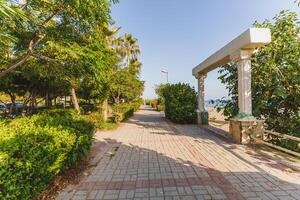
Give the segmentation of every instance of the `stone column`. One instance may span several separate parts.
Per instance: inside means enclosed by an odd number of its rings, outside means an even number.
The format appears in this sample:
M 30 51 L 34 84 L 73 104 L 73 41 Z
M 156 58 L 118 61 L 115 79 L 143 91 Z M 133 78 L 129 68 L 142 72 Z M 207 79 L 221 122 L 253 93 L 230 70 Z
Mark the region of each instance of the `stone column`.
M 206 75 L 198 75 L 197 79 L 198 77 L 198 107 L 199 111 L 205 111 L 205 110 L 204 103 L 205 105 L 204 99 L 205 95 L 204 86 L 204 81 L 206 77 Z
M 251 85 L 251 61 L 250 59 L 251 55 L 249 52 L 245 51 L 241 51 L 241 55 L 239 60 L 237 60 L 238 76 L 238 100 L 239 112 L 248 115 L 252 116 L 252 106 Z
M 263 128 L 263 121 L 255 119 L 252 115 L 252 107 L 251 84 L 251 56 L 253 51 L 240 50 L 231 56 L 231 59 L 237 63 L 238 77 L 238 100 L 239 114 L 235 117 L 230 120 L 230 133 L 234 141 L 239 142 L 237 143 L 247 144 L 251 142 L 251 137 L 262 134 Z
M 204 81 L 207 75 L 205 74 L 200 74 L 197 76 L 198 84 L 198 101 L 197 118 L 198 124 L 199 126 L 203 125 L 207 125 L 208 123 L 208 114 L 205 110 L 205 99 L 204 101 L 205 94 L 204 85 Z

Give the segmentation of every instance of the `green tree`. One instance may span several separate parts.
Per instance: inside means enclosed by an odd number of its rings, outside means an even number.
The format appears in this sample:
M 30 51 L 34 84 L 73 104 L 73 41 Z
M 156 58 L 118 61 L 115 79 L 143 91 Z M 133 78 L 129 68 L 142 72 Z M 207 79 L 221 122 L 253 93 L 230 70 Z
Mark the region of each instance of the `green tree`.
M 139 47 L 137 43 L 137 39 L 130 34 L 126 34 L 121 37 L 116 37 L 116 33 L 117 33 L 119 29 L 116 29 L 112 31 L 110 42 L 115 53 L 117 57 L 117 63 L 118 63 L 115 67 L 113 71 L 110 75 L 110 96 L 117 104 L 121 103 L 121 98 L 126 102 L 131 102 L 137 99 L 141 96 L 144 89 L 144 82 L 140 80 L 139 76 L 140 74 L 142 64 L 138 60 L 138 56 L 140 52 Z
M 33 106 L 36 98 L 36 97 L 47 96 L 53 92 L 52 96 L 58 95 L 68 90 L 72 97 L 74 107 L 79 111 L 79 106 L 76 91 L 80 85 L 80 81 L 89 77 L 97 81 L 95 83 L 100 83 L 106 70 L 111 66 L 115 56 L 104 39 L 105 37 L 105 28 L 111 19 L 109 13 L 110 2 L 117 2 L 104 0 L 84 1 L 67 0 L 63 1 L 51 0 L 43 1 L 32 0 L 22 2 L 25 4 L 13 4 L 21 9 L 29 20 L 22 23 L 15 21 L 19 25 L 13 28 L 8 26 L 8 33 L 17 39 L 7 53 L 1 55 L 3 61 L 0 70 L 0 77 L 6 75 L 15 71 L 17 74 L 24 73 L 27 79 L 31 80 L 29 90 Z M 60 87 L 63 86 L 64 90 L 53 90 Z M 12 64 L 8 68 L 3 65 Z M 19 67 L 18 71 L 14 70 Z M 44 93 L 39 91 L 45 91 Z
M 140 53 L 140 49 L 138 44 L 137 43 L 137 39 L 135 38 L 130 34 L 126 34 L 116 40 L 115 41 L 116 49 L 119 54 L 125 59 L 127 68 L 132 60 L 137 59 L 137 58 Z
M 132 61 L 128 67 L 118 69 L 112 76 L 110 80 L 110 93 L 111 97 L 115 100 L 113 101 L 118 104 L 121 103 L 121 99 L 122 99 L 126 102 L 131 102 L 137 99 L 141 96 L 144 89 L 144 82 L 140 80 L 138 75 L 139 73 L 141 64 L 137 61 Z
M 1 91 L 11 96 L 12 102 L 18 94 L 25 98 L 24 103 L 34 109 L 44 100 L 47 107 L 52 106 L 52 100 L 59 96 L 70 95 L 75 109 L 79 111 L 80 98 L 86 102 L 101 103 L 101 101 L 107 102 L 109 96 L 113 98 L 119 103 L 121 98 L 127 102 L 135 101 L 142 93 L 145 84 L 139 78 L 141 63 L 137 60 L 140 50 L 136 39 L 130 33 L 117 38 L 118 28 L 110 28 L 111 19 L 110 14 L 110 4 L 117 0 L 66 0 L 62 1 L 56 0 L 32 0 L 28 1 L 5 1 L 9 9 L 21 11 L 27 19 L 19 19 L 13 15 L 6 16 L 12 25 L 4 27 L 6 33 L 14 39 L 6 47 L 2 48 L 5 53 L 0 55 L 0 79 Z M 18 88 L 25 92 L 20 93 Z
M 28 1 L 25 1 L 23 5 L 20 3 L 13 5 L 21 7 L 25 15 L 29 20 L 25 23 L 19 23 L 17 20 L 18 26 L 14 27 L 7 27 L 6 33 L 18 39 L 11 51 L 8 59 L 6 59 L 6 65 L 2 64 L 0 68 L 0 77 L 2 77 L 28 61 L 34 54 L 38 54 L 46 45 L 50 41 L 59 41 L 62 37 L 65 42 L 66 37 L 75 40 L 74 36 L 79 36 L 83 34 L 88 33 L 95 28 L 103 26 L 103 24 L 111 20 L 110 13 L 110 1 L 102 0 L 63 0 L 65 1 L 57 0 L 32 0 Z M 70 29 L 72 33 L 77 33 L 76 35 L 72 34 L 68 35 Z

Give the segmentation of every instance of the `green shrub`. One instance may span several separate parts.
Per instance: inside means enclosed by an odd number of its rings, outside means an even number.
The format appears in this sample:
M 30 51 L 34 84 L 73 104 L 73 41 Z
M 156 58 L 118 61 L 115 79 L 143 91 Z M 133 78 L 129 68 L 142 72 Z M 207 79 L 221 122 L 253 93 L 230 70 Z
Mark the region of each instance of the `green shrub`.
M 157 106 L 157 110 L 160 111 L 164 111 L 165 110 L 165 106 L 162 104 L 158 104 Z
M 102 112 L 101 108 L 100 110 L 97 110 L 88 114 L 84 115 L 84 118 L 91 122 L 95 125 L 96 128 L 101 129 L 102 129 L 105 123 L 104 117 L 102 113 Z
M 51 183 L 56 175 L 73 164 L 89 152 L 94 131 L 94 127 L 92 123 L 85 120 L 81 117 L 71 110 L 53 110 L 46 111 L 38 115 L 35 115 L 30 118 L 19 118 L 12 120 L 0 122 L 0 199 L 33 199 Z
M 83 115 L 85 119 L 93 123 L 97 129 L 104 130 L 111 130 L 117 127 L 116 124 L 116 122 L 111 120 L 105 121 L 102 112 L 101 108 L 100 110 L 95 111 L 91 113 L 84 115 Z
M 113 116 L 111 118 L 112 121 L 116 123 L 123 121 L 127 119 L 132 116 L 133 116 L 136 106 L 132 104 L 117 104 L 119 105 L 115 105 L 111 108 L 113 108 Z
M 83 104 L 85 105 L 81 105 L 80 107 L 82 110 L 81 114 L 82 113 L 85 114 L 93 112 L 99 111 L 99 107 L 98 109 L 97 105 L 93 104 Z
M 142 99 L 138 99 L 130 103 L 119 104 L 119 105 L 116 104 L 112 106 L 113 112 L 112 116 L 110 118 L 106 123 L 105 121 L 101 109 L 93 110 L 91 110 L 84 115 L 84 118 L 91 122 L 99 129 L 105 130 L 109 130 L 115 128 L 117 123 L 118 123 L 127 119 L 132 116 L 133 116 L 134 112 L 138 110 L 144 101 Z
M 146 99 L 145 102 L 145 104 L 150 106 L 151 104 L 151 100 L 150 99 Z
M 152 99 L 154 100 L 151 100 L 150 104 L 152 108 L 153 108 L 157 109 L 158 101 L 157 99 Z
M 136 100 L 129 104 L 133 105 L 132 106 L 135 112 L 141 107 L 141 104 L 142 106 L 144 102 L 142 98 L 140 98 Z
M 114 123 L 118 123 L 122 121 L 122 114 L 118 112 L 114 112 L 112 116 L 110 117 L 110 121 Z
M 187 84 L 181 83 L 176 83 L 178 84 L 167 85 L 163 92 L 163 96 L 165 100 L 165 114 L 167 118 L 176 123 L 195 123 L 196 121 L 197 96 L 195 90 Z
M 159 84 L 161 85 L 157 85 L 155 88 L 155 92 L 158 97 L 157 108 L 158 111 L 165 111 L 165 100 L 163 96 L 164 89 L 169 85 L 167 84 Z

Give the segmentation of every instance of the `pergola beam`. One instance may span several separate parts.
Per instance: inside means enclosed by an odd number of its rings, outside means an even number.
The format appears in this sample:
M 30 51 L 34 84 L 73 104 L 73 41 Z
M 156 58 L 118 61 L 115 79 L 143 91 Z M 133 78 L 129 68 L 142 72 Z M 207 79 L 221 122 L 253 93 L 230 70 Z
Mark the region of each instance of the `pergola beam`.
M 201 63 L 194 68 L 192 72 L 195 77 L 197 77 L 199 73 L 200 74 L 205 74 L 210 71 L 214 70 L 214 69 L 223 65 L 229 62 L 233 59 L 233 57 L 238 51 L 243 50 L 252 51 L 257 48 L 267 44 L 271 42 L 271 36 L 270 29 L 266 28 L 250 28 L 230 42 L 222 48 L 213 54 Z

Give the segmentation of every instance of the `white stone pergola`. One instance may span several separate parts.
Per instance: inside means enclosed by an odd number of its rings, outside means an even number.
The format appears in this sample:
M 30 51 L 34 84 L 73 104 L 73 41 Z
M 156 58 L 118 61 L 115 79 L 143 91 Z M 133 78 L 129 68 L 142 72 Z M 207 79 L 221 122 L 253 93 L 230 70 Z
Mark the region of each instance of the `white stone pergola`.
M 250 28 L 216 52 L 209 57 L 193 69 L 192 73 L 198 80 L 198 113 L 205 112 L 204 103 L 204 80 L 208 72 L 209 72 L 227 63 L 232 62 L 236 62 L 238 70 L 238 100 L 239 112 L 247 115 L 248 116 L 252 116 L 252 109 L 251 86 L 251 56 L 255 51 L 258 48 L 271 42 L 271 34 L 269 29 L 265 28 Z M 202 116 L 199 113 L 198 118 Z M 198 123 L 199 122 L 203 121 L 198 119 Z

